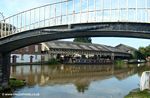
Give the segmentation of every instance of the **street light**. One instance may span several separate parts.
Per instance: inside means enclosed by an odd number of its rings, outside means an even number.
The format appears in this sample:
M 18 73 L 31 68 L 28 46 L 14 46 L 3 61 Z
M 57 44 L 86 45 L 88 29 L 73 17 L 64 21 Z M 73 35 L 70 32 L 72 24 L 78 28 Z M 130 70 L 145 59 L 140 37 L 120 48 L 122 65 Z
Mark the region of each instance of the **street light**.
M 2 15 L 3 20 L 3 22 L 5 18 L 2 12 L 0 12 L 1 17 Z
M 3 25 L 2 21 L 6 22 L 5 21 L 5 18 L 2 12 L 0 12 L 0 16 L 1 15 L 3 19 L 1 20 L 0 21 L 0 30 L 1 28 L 0 33 L 0 37 L 4 36 L 3 35 L 2 33 L 3 31 Z

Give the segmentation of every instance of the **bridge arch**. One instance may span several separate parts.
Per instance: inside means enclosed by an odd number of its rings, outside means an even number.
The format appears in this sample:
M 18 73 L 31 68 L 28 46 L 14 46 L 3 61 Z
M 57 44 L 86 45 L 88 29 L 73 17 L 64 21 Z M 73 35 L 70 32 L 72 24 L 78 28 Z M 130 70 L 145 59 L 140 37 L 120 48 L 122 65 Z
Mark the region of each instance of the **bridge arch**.
M 23 32 L 47 27 L 63 25 L 74 24 L 90 23 L 117 22 L 123 22 L 144 23 L 150 23 L 150 0 L 143 0 L 145 1 L 137 0 L 87 0 L 59 0 L 59 2 L 53 3 L 48 4 L 34 8 L 21 12 L 6 18 L 5 19 L 0 21 L 0 37 L 2 38 L 10 36 L 17 33 L 23 33 Z
M 133 23 L 125 22 L 106 22 L 104 23 L 86 23 L 67 25 L 54 26 L 37 29 L 33 30 L 25 31 L 21 33 L 17 33 L 13 35 L 3 38 L 0 39 L 0 51 L 1 53 L 5 53 L 10 52 L 23 47 L 34 44 L 47 41 L 62 39 L 80 37 L 126 37 L 137 38 L 141 38 L 150 39 L 150 24 L 148 23 Z

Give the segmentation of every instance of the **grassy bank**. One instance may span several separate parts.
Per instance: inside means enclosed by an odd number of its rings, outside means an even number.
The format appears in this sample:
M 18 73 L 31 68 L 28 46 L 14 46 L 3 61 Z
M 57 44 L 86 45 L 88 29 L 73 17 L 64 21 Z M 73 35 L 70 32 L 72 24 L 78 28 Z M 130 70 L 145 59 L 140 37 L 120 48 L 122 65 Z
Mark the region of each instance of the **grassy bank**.
M 18 80 L 14 78 L 10 79 L 9 83 L 10 87 L 15 88 L 13 87 L 17 88 L 15 87 L 21 87 L 25 85 L 26 84 L 24 80 Z
M 14 89 L 22 87 L 26 85 L 26 82 L 23 80 L 18 80 L 14 78 L 11 78 L 9 81 L 8 87 L 5 88 L 1 87 L 0 88 L 0 92 L 11 91 Z
M 150 98 L 150 91 L 146 90 L 142 91 L 139 90 L 135 92 L 131 92 L 126 96 L 124 97 L 126 98 Z

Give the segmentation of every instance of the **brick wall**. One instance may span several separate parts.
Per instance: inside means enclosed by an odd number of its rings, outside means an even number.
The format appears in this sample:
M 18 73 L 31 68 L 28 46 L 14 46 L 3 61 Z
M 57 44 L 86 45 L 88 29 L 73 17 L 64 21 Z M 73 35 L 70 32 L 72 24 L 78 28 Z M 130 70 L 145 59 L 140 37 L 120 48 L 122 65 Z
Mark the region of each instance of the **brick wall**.
M 40 54 L 41 52 L 41 44 L 35 44 L 37 45 L 33 45 L 27 46 L 23 48 L 13 51 L 12 54 Z

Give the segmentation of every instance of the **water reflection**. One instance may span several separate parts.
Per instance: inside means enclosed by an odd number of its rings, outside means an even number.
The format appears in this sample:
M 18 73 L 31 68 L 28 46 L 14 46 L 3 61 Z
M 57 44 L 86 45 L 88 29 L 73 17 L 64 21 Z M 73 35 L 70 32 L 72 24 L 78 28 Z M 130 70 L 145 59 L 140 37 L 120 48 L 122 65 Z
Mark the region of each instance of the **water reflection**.
M 143 65 L 138 66 L 136 65 L 126 65 L 122 67 L 124 68 L 117 68 L 113 65 L 85 65 L 87 66 L 81 65 L 67 65 L 51 66 L 47 66 L 41 65 L 43 66 L 35 65 L 32 65 L 28 66 L 12 66 L 11 69 L 11 77 L 13 77 L 26 80 L 28 84 L 27 89 L 26 87 L 17 92 L 17 93 L 25 91 L 33 92 L 36 91 L 42 95 L 39 98 L 45 97 L 44 98 L 61 98 L 58 96 L 62 96 L 62 98 L 111 98 L 122 98 L 129 93 L 132 89 L 137 88 L 139 83 L 140 77 L 143 71 L 145 70 L 149 70 L 150 68 Z M 15 96 L 14 96 L 13 98 L 19 98 Z M 50 97 L 49 97 L 50 95 L 54 95 Z
M 26 80 L 29 85 L 31 86 L 35 84 L 43 85 L 56 83 L 61 84 L 70 83 L 74 83 L 75 85 L 79 84 L 79 85 L 83 84 L 87 84 L 84 82 L 89 82 L 90 84 L 90 81 L 98 80 L 102 80 L 107 78 L 112 77 L 113 70 L 112 66 L 82 66 L 63 66 L 65 65 L 52 67 L 48 66 L 35 66 L 31 65 L 29 66 L 13 66 L 11 72 L 11 77 L 17 77 L 15 78 Z

